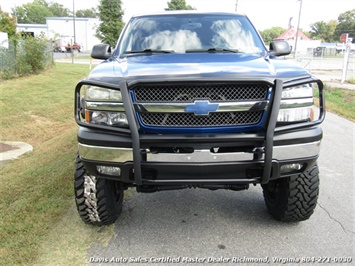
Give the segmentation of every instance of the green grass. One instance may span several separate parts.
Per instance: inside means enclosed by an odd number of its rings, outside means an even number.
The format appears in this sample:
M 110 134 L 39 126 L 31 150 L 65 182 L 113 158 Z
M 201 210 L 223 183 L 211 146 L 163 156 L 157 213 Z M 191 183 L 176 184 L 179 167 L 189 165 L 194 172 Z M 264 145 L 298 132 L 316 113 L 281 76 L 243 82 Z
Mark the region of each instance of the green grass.
M 336 88 L 331 87 L 326 84 L 325 85 L 326 108 L 326 110 L 329 112 L 335 113 L 352 121 L 355 122 L 355 91 L 353 90 L 344 89 Z M 317 92 L 316 95 L 317 97 Z
M 73 186 L 72 179 L 77 146 L 76 135 L 77 126 L 73 117 L 73 105 L 74 89 L 77 82 L 88 74 L 89 70 L 87 65 L 58 64 L 42 74 L 0 82 L 0 104 L 1 115 L 0 140 L 21 141 L 27 142 L 34 147 L 34 151 L 6 165 L 0 169 L 0 229 L 0 265 L 32 265 L 39 261 L 45 261 L 41 254 L 51 254 L 44 252 L 45 247 L 53 246 L 54 236 L 51 243 L 47 240 L 54 228 L 63 228 L 58 225 L 63 223 L 62 218 L 70 209 L 74 209 Z M 85 246 L 86 237 L 96 232 L 97 228 L 87 227 L 80 220 L 76 214 L 69 224 L 76 224 L 80 227 L 72 230 L 77 231 L 87 230 L 83 238 L 78 236 L 76 244 Z M 79 265 L 74 261 L 71 265 Z M 69 248 L 65 245 L 64 250 Z M 68 226 L 64 229 L 68 230 Z

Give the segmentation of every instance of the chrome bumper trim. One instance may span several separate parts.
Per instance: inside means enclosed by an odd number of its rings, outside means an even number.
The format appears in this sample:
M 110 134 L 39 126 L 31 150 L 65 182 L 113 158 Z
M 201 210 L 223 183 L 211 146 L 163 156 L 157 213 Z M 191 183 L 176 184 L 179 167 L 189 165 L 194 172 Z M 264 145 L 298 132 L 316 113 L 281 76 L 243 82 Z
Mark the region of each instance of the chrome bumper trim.
M 273 159 L 280 160 L 285 160 L 298 159 L 314 157 L 318 156 L 320 151 L 320 147 L 321 141 L 317 141 L 315 142 L 300 144 L 291 145 L 279 146 L 274 146 L 273 151 Z
M 209 150 L 196 150 L 192 153 L 162 153 L 158 154 L 150 153 L 147 154 L 147 161 L 154 162 L 187 162 L 185 163 L 191 162 L 195 163 L 222 162 L 248 161 L 251 161 L 253 158 L 253 154 L 249 153 L 238 152 L 230 153 L 213 153 Z
M 153 162 L 199 162 L 203 163 L 214 162 L 227 162 L 248 161 L 252 161 L 254 153 L 245 153 L 241 152 L 229 153 L 213 153 L 209 150 L 196 150 L 192 153 L 188 154 L 180 153 L 165 153 L 157 154 L 147 153 L 147 160 Z M 320 150 L 320 141 L 310 143 L 293 145 L 274 146 L 273 153 L 273 159 L 278 161 L 287 160 L 299 159 L 313 157 L 318 155 Z M 264 157 L 261 158 L 263 161 Z
M 133 161 L 133 152 L 132 148 L 116 148 L 112 147 L 94 146 L 87 145 L 79 143 L 78 145 L 78 149 L 80 158 L 88 160 L 107 162 L 122 162 Z
M 194 162 L 199 162 L 203 163 L 208 162 L 227 162 L 246 161 L 250 161 L 254 158 L 252 153 L 243 153 L 239 152 L 233 153 L 211 153 L 208 149 L 204 150 L 196 150 L 192 153 L 165 153 L 155 154 L 147 152 L 147 162 Z M 129 161 L 133 161 L 133 150 L 130 148 L 116 148 L 110 147 L 92 146 L 79 143 L 78 147 L 80 157 L 87 160 L 107 162 L 118 162 L 123 163 Z M 290 160 L 308 158 L 317 156 L 319 154 L 321 141 L 318 141 L 309 143 L 292 145 L 274 146 L 273 151 L 273 159 L 281 161 L 286 160 Z

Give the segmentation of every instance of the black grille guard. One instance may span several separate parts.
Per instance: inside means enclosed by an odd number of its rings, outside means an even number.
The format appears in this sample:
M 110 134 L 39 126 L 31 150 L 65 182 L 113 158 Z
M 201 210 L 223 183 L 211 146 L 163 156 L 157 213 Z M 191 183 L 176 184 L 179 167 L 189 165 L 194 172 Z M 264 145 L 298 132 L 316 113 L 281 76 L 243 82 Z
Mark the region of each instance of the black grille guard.
M 265 122 L 264 135 L 264 164 L 261 179 L 245 179 L 227 180 L 225 181 L 231 183 L 254 182 L 259 180 L 261 184 L 268 183 L 271 177 L 273 164 L 276 163 L 272 160 L 273 154 L 273 141 L 274 135 L 279 133 L 313 127 L 322 123 L 325 118 L 325 99 L 323 83 L 320 80 L 310 77 L 308 78 L 284 83 L 281 79 L 274 80 L 273 90 L 271 94 L 269 107 L 267 113 L 268 115 Z M 119 84 L 115 84 L 96 81 L 82 80 L 77 85 L 75 91 L 75 117 L 77 124 L 84 127 L 93 128 L 109 131 L 131 134 L 133 155 L 134 178 L 137 185 L 143 185 L 141 162 L 141 156 L 139 128 L 139 124 L 136 119 L 134 107 L 131 101 L 126 80 L 122 80 Z M 129 130 L 99 125 L 90 125 L 82 121 L 80 117 L 81 113 L 80 101 L 81 96 L 80 92 L 82 85 L 87 85 L 98 86 L 112 89 L 116 89 L 121 91 L 123 101 L 129 125 Z M 319 115 L 318 119 L 314 121 L 281 126 L 276 127 L 277 119 L 280 106 L 282 91 L 283 88 L 290 87 L 297 85 L 307 84 L 308 83 L 317 83 L 319 92 Z M 152 180 L 145 180 L 147 185 L 152 183 L 159 184 Z M 170 183 L 167 179 L 161 183 Z M 190 180 L 184 180 L 187 184 Z

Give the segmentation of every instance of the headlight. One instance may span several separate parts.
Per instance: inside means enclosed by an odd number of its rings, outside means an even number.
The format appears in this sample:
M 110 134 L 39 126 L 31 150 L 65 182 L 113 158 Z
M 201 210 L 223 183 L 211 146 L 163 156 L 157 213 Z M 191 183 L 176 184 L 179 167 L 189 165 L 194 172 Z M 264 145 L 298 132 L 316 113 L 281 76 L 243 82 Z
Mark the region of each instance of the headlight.
M 107 101 L 118 102 L 122 102 L 122 96 L 120 91 L 119 90 L 115 90 L 103 88 L 95 86 L 85 86 L 84 91 L 84 97 L 86 101 Z
M 296 108 L 288 109 L 280 109 L 279 112 L 277 120 L 279 122 L 293 122 L 308 121 L 312 121 L 314 118 L 314 113 L 312 105 L 311 107 Z
M 313 88 L 311 84 L 305 84 L 296 86 L 283 89 L 281 102 L 278 116 L 277 121 L 282 123 L 299 122 L 312 121 L 314 118 L 314 112 L 313 108 L 314 103 L 313 96 Z
M 128 122 L 124 107 L 121 91 L 102 87 L 88 85 L 84 85 L 82 93 L 83 99 L 80 103 L 82 116 L 87 124 L 96 125 L 101 125 L 115 127 L 128 128 Z
M 282 99 L 297 98 L 302 98 L 313 97 L 313 88 L 311 84 L 304 84 L 302 85 L 296 86 L 283 89 L 282 95 L 281 97 Z
M 128 121 L 125 113 L 121 112 L 115 112 L 97 111 L 93 111 L 87 110 L 86 113 L 86 122 L 91 124 L 104 125 L 120 127 L 128 128 Z

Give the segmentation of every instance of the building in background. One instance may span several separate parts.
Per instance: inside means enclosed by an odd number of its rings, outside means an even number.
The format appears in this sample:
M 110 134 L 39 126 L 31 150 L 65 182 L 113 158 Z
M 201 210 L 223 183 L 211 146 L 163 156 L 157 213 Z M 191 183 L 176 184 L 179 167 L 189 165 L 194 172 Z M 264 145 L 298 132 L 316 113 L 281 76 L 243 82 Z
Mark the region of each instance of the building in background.
M 296 31 L 297 33 L 298 42 L 297 47 L 297 53 L 304 53 L 308 51 L 309 52 L 316 48 L 321 46 L 321 41 L 319 40 L 313 40 L 305 35 L 301 30 L 298 30 L 298 33 L 296 28 L 291 26 L 288 30 L 283 33 L 279 36 L 274 39 L 275 40 L 284 40 L 288 42 L 290 46 L 294 49 L 296 40 Z
M 64 45 L 70 44 L 71 46 L 75 42 L 81 46 L 81 50 L 91 50 L 94 45 L 102 42 L 95 36 L 96 30 L 100 22 L 98 18 L 75 18 L 75 38 L 74 35 L 74 22 L 73 17 L 46 17 L 46 24 L 17 24 L 17 32 L 21 32 L 24 34 L 36 37 L 43 35 L 49 39 L 50 39 Z
M 2 32 L 0 32 L 0 47 L 7 48 L 9 47 L 8 40 L 8 33 Z

